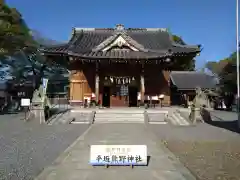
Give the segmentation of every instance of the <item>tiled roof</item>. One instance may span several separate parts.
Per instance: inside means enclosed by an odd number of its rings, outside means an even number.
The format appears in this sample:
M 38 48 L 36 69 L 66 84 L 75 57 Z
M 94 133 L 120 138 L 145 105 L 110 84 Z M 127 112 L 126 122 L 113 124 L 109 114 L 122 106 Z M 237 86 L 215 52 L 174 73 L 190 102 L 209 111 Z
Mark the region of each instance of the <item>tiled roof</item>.
M 202 72 L 190 71 L 172 71 L 170 75 L 172 82 L 179 90 L 193 90 L 197 88 L 198 87 L 206 89 L 211 89 L 216 87 L 216 82 L 214 77 L 209 75 Z
M 152 58 L 155 54 L 155 58 L 164 57 L 170 54 L 172 55 L 176 55 L 188 53 L 196 53 L 200 52 L 200 46 L 185 46 L 177 44 L 172 41 L 171 35 L 166 29 L 156 28 L 131 28 L 127 29 L 119 30 L 112 28 L 105 29 L 89 28 L 74 28 L 71 40 L 67 44 L 44 49 L 43 52 L 47 53 L 51 53 L 76 54 L 79 56 L 87 57 L 93 57 L 97 56 L 102 57 L 102 56 L 112 58 L 119 58 L 119 56 L 114 56 L 119 54 L 114 52 L 102 53 L 102 49 L 113 42 L 118 36 L 122 36 L 127 42 L 134 47 L 140 51 L 137 53 L 133 53 L 120 52 L 121 55 L 125 54 L 127 58 L 128 57 L 134 57 L 139 55 L 143 58 L 147 58 L 150 54 Z
M 140 59 L 144 58 L 149 59 L 154 59 L 158 57 L 160 58 L 163 57 L 167 57 L 167 55 L 166 53 L 162 53 L 146 52 L 137 51 L 121 50 L 110 50 L 108 51 L 91 51 L 86 53 L 82 55 L 78 55 L 77 53 L 69 53 L 69 55 L 78 56 L 79 56 L 82 58 L 87 58 L 91 57 L 93 59 L 107 59 L 111 58 L 124 59 Z

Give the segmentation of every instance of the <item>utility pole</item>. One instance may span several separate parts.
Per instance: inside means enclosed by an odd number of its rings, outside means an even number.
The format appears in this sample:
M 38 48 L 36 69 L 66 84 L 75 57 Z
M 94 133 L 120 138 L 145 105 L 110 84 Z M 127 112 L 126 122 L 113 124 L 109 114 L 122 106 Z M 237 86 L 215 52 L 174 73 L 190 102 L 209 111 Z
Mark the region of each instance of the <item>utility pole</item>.
M 239 4 L 238 0 L 236 0 L 236 41 L 237 53 L 236 51 L 237 55 L 237 105 L 238 121 L 238 127 L 240 130 L 240 111 L 239 113 L 240 107 L 240 83 L 239 68 L 239 42 L 238 27 L 238 15 L 239 17 L 238 8 Z

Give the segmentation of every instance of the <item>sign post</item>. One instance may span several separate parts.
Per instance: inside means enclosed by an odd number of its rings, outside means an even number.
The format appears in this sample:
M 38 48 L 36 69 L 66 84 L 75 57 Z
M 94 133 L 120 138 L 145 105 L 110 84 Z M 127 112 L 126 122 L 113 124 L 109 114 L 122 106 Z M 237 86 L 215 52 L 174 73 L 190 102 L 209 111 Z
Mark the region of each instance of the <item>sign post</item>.
M 94 166 L 106 166 L 104 167 L 113 166 L 132 166 L 130 167 L 142 165 L 140 166 L 146 166 L 147 164 L 147 146 L 145 145 L 91 145 L 90 155 L 90 159 L 89 163 Z
M 42 80 L 43 88 L 43 92 L 45 98 L 46 91 L 47 91 L 48 79 L 44 78 Z
M 43 88 L 42 97 L 42 108 L 41 106 L 42 110 L 40 112 L 40 123 L 41 125 L 44 121 L 45 123 L 45 118 L 42 117 L 45 117 L 46 100 L 46 94 L 48 82 L 48 79 L 44 78 L 42 78 L 42 84 Z
M 236 52 L 237 58 L 236 56 L 237 66 L 237 71 L 236 69 L 237 73 L 237 106 L 238 122 L 238 127 L 240 130 L 240 76 L 239 67 L 240 69 L 239 60 L 239 37 L 238 33 L 239 29 L 238 24 L 239 26 L 238 22 L 239 18 L 238 20 L 239 13 L 238 11 L 239 5 L 239 4 L 238 0 L 236 0 L 236 46 L 237 50 Z
M 30 99 L 26 99 L 22 98 L 21 101 L 21 106 L 24 107 L 25 117 L 25 122 L 27 119 L 27 112 L 30 106 Z

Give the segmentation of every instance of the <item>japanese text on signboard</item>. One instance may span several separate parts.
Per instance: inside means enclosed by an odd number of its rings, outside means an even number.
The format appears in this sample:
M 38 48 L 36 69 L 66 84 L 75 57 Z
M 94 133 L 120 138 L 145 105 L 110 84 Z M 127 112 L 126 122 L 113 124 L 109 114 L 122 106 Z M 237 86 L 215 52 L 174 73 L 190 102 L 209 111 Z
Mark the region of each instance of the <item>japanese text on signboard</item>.
M 104 145 L 94 145 L 91 151 L 90 163 L 92 164 L 99 165 L 107 165 L 105 164 L 112 165 L 145 165 L 147 161 L 147 150 L 145 145 Z

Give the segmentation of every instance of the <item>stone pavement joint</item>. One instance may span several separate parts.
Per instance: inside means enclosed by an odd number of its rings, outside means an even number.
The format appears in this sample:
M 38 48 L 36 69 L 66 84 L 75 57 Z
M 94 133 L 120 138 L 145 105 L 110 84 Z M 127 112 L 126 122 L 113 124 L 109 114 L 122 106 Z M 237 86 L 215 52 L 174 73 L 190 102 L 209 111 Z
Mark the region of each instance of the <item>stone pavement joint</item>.
M 35 180 L 80 180 L 111 179 L 132 180 L 136 179 L 141 180 L 156 180 L 160 179 L 175 180 L 196 180 L 191 174 L 176 158 L 176 157 L 167 150 L 160 141 L 158 143 L 154 134 L 150 132 L 149 128 L 143 124 L 94 124 L 81 136 L 57 159 L 53 165 L 43 171 Z M 151 156 L 148 166 L 137 166 L 132 169 L 131 167 L 120 166 L 114 167 L 110 166 L 109 168 L 101 167 L 94 167 L 88 164 L 90 154 L 90 145 L 97 145 L 99 144 L 114 144 L 139 145 L 143 144 L 147 145 L 148 150 L 148 155 Z

